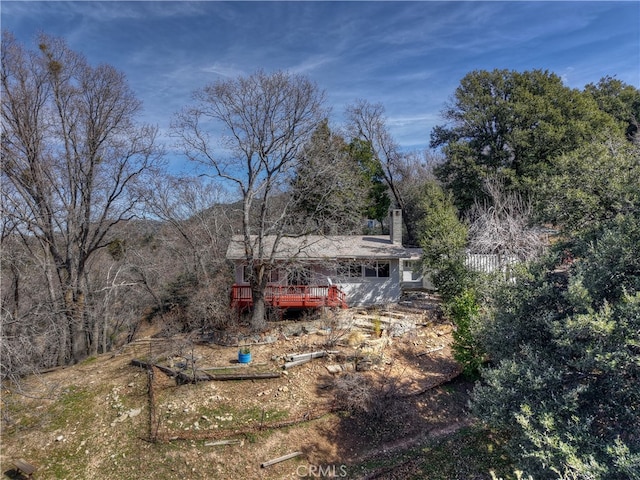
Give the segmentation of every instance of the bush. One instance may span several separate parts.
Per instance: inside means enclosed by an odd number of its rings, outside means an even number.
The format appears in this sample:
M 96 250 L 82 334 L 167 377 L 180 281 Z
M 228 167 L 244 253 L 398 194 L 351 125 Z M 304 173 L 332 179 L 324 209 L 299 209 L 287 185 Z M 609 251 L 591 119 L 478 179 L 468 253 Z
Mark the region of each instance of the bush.
M 479 307 L 474 290 L 467 289 L 452 299 L 446 306 L 446 310 L 456 327 L 453 333 L 454 342 L 453 345 L 454 357 L 462 366 L 464 375 L 471 378 L 476 378 L 478 375 L 478 370 L 484 360 L 485 355 L 474 336 L 473 324 L 476 319 L 479 312 Z
M 559 264 L 557 256 L 535 266 L 517 278 L 516 283 L 502 287 L 495 298 L 495 311 L 480 324 L 476 337 L 491 357 L 491 366 L 481 370 L 483 381 L 473 392 L 473 410 L 482 420 L 506 433 L 511 438 L 510 451 L 535 478 L 640 479 L 640 365 L 637 358 L 640 352 L 640 272 L 636 267 L 640 244 L 637 237 L 637 219 L 629 218 L 618 227 L 603 232 L 582 257 L 577 257 L 571 266 Z M 617 262 L 610 264 L 611 254 Z

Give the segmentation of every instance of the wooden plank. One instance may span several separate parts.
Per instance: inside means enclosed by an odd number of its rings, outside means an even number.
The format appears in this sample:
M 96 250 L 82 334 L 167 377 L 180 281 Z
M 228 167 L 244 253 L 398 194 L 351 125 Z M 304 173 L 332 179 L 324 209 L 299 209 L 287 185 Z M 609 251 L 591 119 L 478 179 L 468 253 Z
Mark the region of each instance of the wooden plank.
M 278 463 L 294 458 L 303 454 L 303 452 L 299 451 L 298 452 L 294 452 L 274 459 L 261 463 L 261 468 L 264 468 L 272 465 Z
M 237 445 L 235 444 L 243 445 L 243 441 L 239 439 L 230 439 L 228 440 L 220 440 L 211 442 L 207 442 L 203 445 L 206 446 L 213 446 L 232 445 Z
M 223 381 L 232 380 L 246 380 L 265 379 L 278 378 L 282 375 L 278 372 L 262 372 L 264 373 L 228 374 L 217 374 L 209 375 L 211 380 Z
M 131 365 L 143 368 L 148 369 L 152 368 L 154 366 L 167 375 L 173 377 L 177 376 L 178 373 L 171 369 L 157 364 L 152 364 L 136 359 L 132 359 L 130 362 Z
M 22 473 L 29 477 L 30 477 L 37 471 L 37 467 L 28 463 L 25 459 L 20 458 L 13 461 L 14 464 L 17 470 Z
M 310 357 L 306 358 L 305 358 L 298 360 L 292 361 L 285 363 L 283 367 L 286 370 L 309 362 L 313 359 Z
M 329 354 L 337 354 L 341 352 L 337 351 L 329 350 L 331 351 L 323 350 L 324 351 L 305 352 L 307 353 L 285 355 L 285 360 L 290 361 L 295 361 L 310 358 L 308 359 L 321 358 Z
M 281 377 L 279 372 L 249 373 L 215 374 L 209 374 L 200 370 L 196 371 L 196 378 L 183 372 L 174 371 L 166 367 L 155 364 L 152 365 L 137 359 L 132 359 L 130 363 L 135 366 L 149 369 L 154 366 L 169 376 L 176 378 L 177 382 L 183 384 L 207 381 L 249 380 L 277 378 Z

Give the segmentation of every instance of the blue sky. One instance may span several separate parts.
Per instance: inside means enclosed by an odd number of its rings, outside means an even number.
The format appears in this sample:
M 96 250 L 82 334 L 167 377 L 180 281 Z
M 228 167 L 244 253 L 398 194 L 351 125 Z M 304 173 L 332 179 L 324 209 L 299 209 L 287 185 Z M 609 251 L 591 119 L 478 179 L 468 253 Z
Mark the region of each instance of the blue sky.
M 1 25 L 29 47 L 35 48 L 35 35 L 40 31 L 65 38 L 72 49 L 82 52 L 92 64 L 109 63 L 125 73 L 135 93 L 144 103 L 143 121 L 158 125 L 169 148 L 168 128 L 173 114 L 190 103 L 190 92 L 216 80 L 250 74 L 261 68 L 267 71 L 284 70 L 305 74 L 326 91 L 334 125 L 341 124 L 344 107 L 358 98 L 385 105 L 390 131 L 404 150 L 426 149 L 432 127 L 443 122 L 439 114 L 464 75 L 472 70 L 502 68 L 517 70 L 547 69 L 561 76 L 568 87 L 580 88 L 609 74 L 640 89 L 640 2 L 503 2 L 434 2 L 230 2 L 148 1 L 126 2 L 15 2 L 3 0 L 1 6 Z M 180 169 L 182 159 L 172 156 L 173 169 Z

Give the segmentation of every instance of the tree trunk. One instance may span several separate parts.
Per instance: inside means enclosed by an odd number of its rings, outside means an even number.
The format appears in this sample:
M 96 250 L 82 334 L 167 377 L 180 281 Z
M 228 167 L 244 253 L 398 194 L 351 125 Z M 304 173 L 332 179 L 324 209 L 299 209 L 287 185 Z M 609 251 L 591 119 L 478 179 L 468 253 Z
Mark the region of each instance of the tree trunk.
M 259 332 L 266 330 L 267 323 L 265 318 L 266 314 L 265 300 L 264 295 L 264 289 L 257 288 L 252 290 L 253 302 L 253 309 L 251 322 L 251 326 L 254 331 Z
M 69 326 L 70 352 L 71 360 L 75 363 L 79 362 L 87 356 L 87 351 L 86 330 L 84 324 L 85 297 L 83 292 L 74 292 L 74 288 L 67 288 L 65 295 L 65 300 L 66 314 Z

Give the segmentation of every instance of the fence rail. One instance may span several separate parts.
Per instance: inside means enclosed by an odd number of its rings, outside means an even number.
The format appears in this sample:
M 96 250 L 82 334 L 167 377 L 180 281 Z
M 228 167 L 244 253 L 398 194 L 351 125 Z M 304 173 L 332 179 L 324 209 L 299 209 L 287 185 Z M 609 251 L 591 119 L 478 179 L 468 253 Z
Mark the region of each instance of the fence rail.
M 465 263 L 467 267 L 473 270 L 485 273 L 503 272 L 507 279 L 511 279 L 512 277 L 513 266 L 517 264 L 520 260 L 515 256 L 511 255 L 491 254 L 483 254 L 467 253 Z
M 269 305 L 280 308 L 315 308 L 325 306 L 346 308 L 346 294 L 335 285 L 268 285 L 264 293 L 265 302 Z M 246 285 L 236 285 L 232 285 L 231 300 L 232 306 L 236 308 L 250 308 L 253 304 L 253 299 L 250 286 Z

